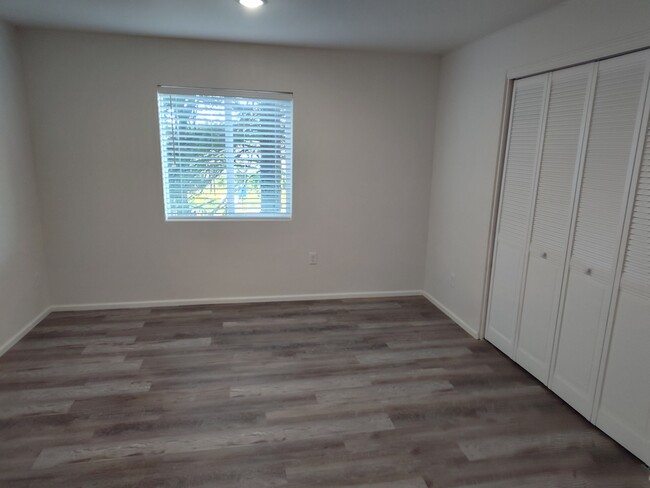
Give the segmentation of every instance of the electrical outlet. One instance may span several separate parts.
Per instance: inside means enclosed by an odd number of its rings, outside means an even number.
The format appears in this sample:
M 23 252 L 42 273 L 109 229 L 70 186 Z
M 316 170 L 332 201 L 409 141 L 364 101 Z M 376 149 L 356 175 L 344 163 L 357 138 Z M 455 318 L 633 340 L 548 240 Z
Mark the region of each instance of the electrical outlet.
M 309 252 L 308 257 L 308 264 L 311 265 L 317 265 L 318 263 L 318 254 L 315 252 Z

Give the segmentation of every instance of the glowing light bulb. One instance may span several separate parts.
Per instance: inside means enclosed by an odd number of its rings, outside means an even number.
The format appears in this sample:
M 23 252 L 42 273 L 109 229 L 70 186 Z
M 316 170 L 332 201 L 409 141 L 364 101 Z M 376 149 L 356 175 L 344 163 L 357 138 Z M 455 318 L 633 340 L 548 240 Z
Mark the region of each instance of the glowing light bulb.
M 266 3 L 266 0 L 238 0 L 240 4 L 247 8 L 252 9 L 256 9 L 260 7 Z

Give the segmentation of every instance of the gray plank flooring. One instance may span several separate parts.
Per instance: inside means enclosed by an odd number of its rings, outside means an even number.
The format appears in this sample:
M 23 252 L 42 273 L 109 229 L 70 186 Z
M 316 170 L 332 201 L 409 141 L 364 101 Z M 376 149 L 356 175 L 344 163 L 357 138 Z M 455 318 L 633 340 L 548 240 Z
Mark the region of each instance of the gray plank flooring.
M 0 487 L 184 487 L 449 488 L 650 487 L 648 473 L 642 464 L 490 345 L 472 339 L 422 297 L 200 306 L 52 313 L 0 359 Z

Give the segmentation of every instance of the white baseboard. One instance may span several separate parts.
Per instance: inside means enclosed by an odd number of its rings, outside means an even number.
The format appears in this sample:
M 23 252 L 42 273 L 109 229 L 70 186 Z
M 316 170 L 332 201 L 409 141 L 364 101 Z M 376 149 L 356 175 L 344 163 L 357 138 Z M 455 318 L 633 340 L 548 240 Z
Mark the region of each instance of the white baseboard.
M 313 294 L 282 295 L 260 296 L 189 299 L 180 299 L 145 301 L 109 302 L 85 304 L 77 304 L 55 305 L 51 307 L 51 311 L 77 311 L 131 308 L 148 308 L 193 305 L 202 305 L 271 302 L 340 299 L 367 298 L 381 298 L 415 296 L 422 296 L 422 290 L 409 290 L 403 291 L 358 292 Z
M 422 291 L 421 294 L 434 305 L 442 311 L 446 315 L 475 339 L 479 339 L 479 335 L 477 331 L 472 328 L 444 305 L 442 303 L 425 291 Z
M 0 345 L 0 357 L 4 354 L 12 347 L 39 323 L 51 312 L 52 307 L 48 306 L 37 316 L 17 332 L 7 341 L 3 344 Z
M 125 308 L 150 308 L 188 305 L 250 303 L 339 299 L 370 298 L 382 298 L 416 296 L 423 296 L 473 337 L 478 339 L 478 333 L 474 330 L 436 299 L 423 290 L 360 292 L 287 295 L 259 296 L 218 298 L 188 299 L 146 301 L 111 302 L 104 303 L 82 304 L 54 305 L 47 307 L 37 316 L 11 337 L 8 341 L 0 345 L 0 357 L 4 354 L 51 312 L 58 311 L 83 311 Z

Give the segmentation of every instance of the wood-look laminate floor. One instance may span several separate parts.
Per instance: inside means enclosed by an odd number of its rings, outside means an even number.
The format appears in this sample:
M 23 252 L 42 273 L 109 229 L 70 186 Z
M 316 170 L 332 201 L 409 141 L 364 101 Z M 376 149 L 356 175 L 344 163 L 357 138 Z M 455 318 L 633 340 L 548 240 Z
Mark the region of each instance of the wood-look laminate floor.
M 283 487 L 430 488 L 649 487 L 648 474 L 642 464 L 488 344 L 473 340 L 424 299 L 416 298 L 347 300 L 53 313 L 0 359 L 0 487 Z

